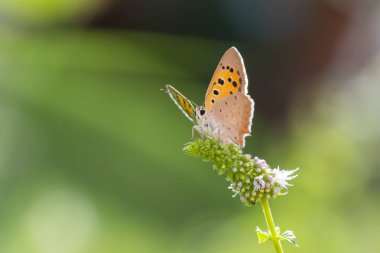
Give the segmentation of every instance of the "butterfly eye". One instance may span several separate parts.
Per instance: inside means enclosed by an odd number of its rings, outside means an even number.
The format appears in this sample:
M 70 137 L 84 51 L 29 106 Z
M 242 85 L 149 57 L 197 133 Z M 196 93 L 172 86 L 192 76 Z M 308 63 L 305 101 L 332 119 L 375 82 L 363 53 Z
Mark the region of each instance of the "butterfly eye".
M 202 117 L 205 113 L 205 110 L 203 109 L 200 110 L 200 114 Z

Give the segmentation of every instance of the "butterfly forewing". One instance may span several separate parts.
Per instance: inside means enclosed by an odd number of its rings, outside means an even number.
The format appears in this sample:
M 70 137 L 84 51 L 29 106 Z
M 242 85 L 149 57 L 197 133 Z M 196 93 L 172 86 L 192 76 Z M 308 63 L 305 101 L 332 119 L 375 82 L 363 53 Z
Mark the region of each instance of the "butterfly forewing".
M 239 52 L 235 47 L 231 47 L 222 57 L 215 71 L 207 90 L 205 100 L 205 105 L 206 111 L 210 111 L 217 101 L 225 97 L 238 92 L 242 92 L 243 94 L 247 94 L 247 88 L 248 82 L 243 60 Z
M 174 102 L 181 110 L 186 116 L 188 118 L 192 121 L 194 122 L 195 120 L 195 108 L 191 101 L 184 96 L 178 91 L 173 87 L 170 85 L 166 85 L 165 88 L 165 92 L 169 94 L 170 97 Z

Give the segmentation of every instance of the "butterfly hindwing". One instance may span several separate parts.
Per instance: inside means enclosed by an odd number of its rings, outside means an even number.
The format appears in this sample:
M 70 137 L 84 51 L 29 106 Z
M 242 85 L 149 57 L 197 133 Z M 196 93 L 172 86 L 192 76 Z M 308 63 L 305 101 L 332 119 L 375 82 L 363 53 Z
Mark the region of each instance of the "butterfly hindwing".
M 184 96 L 178 91 L 173 87 L 170 85 L 166 85 L 165 88 L 165 92 L 169 94 L 170 97 L 174 102 L 186 116 L 188 118 L 192 121 L 194 122 L 195 120 L 195 108 L 191 101 Z
M 232 143 L 238 144 L 240 147 L 244 147 L 245 143 L 245 137 L 251 133 L 251 124 L 254 112 L 254 102 L 249 95 L 238 92 L 238 93 L 225 97 L 222 99 L 218 100 L 214 107 L 210 111 L 207 115 L 207 120 L 217 125 L 217 132 L 218 137 L 222 142 L 227 144 Z

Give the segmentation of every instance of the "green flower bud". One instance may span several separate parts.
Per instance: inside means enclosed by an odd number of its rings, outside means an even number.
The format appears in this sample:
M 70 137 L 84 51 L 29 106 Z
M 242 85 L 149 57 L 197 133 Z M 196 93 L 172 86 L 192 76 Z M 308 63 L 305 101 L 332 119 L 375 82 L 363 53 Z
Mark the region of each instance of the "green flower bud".
M 232 144 L 226 145 L 214 139 L 207 139 L 203 140 L 199 139 L 185 145 L 184 152 L 189 155 L 200 158 L 204 161 L 213 163 L 213 167 L 220 175 L 226 173 L 226 180 L 230 183 L 229 188 L 233 193 L 233 197 L 239 195 L 241 201 L 244 205 L 248 206 L 252 205 L 261 200 L 262 197 L 270 198 L 285 195 L 287 191 L 287 187 L 292 185 L 287 182 L 298 176 L 293 173 L 299 169 L 288 171 L 278 169 L 280 168 L 271 169 L 265 160 L 243 153 L 236 145 Z

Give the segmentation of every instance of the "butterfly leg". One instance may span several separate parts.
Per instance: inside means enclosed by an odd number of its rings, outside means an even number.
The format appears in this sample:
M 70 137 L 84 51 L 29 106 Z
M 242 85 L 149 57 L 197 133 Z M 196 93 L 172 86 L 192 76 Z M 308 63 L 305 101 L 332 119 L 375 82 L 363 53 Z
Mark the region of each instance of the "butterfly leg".
M 203 141 L 205 137 L 205 134 L 203 134 L 202 129 L 199 127 L 201 126 L 195 125 L 192 127 L 192 139 L 194 139 L 195 133 L 196 131 L 202 139 Z
M 198 125 L 197 127 L 195 124 L 192 128 L 192 139 L 194 139 L 195 133 L 196 132 L 198 132 L 199 136 L 202 137 L 203 140 L 203 135 L 200 133 Z

